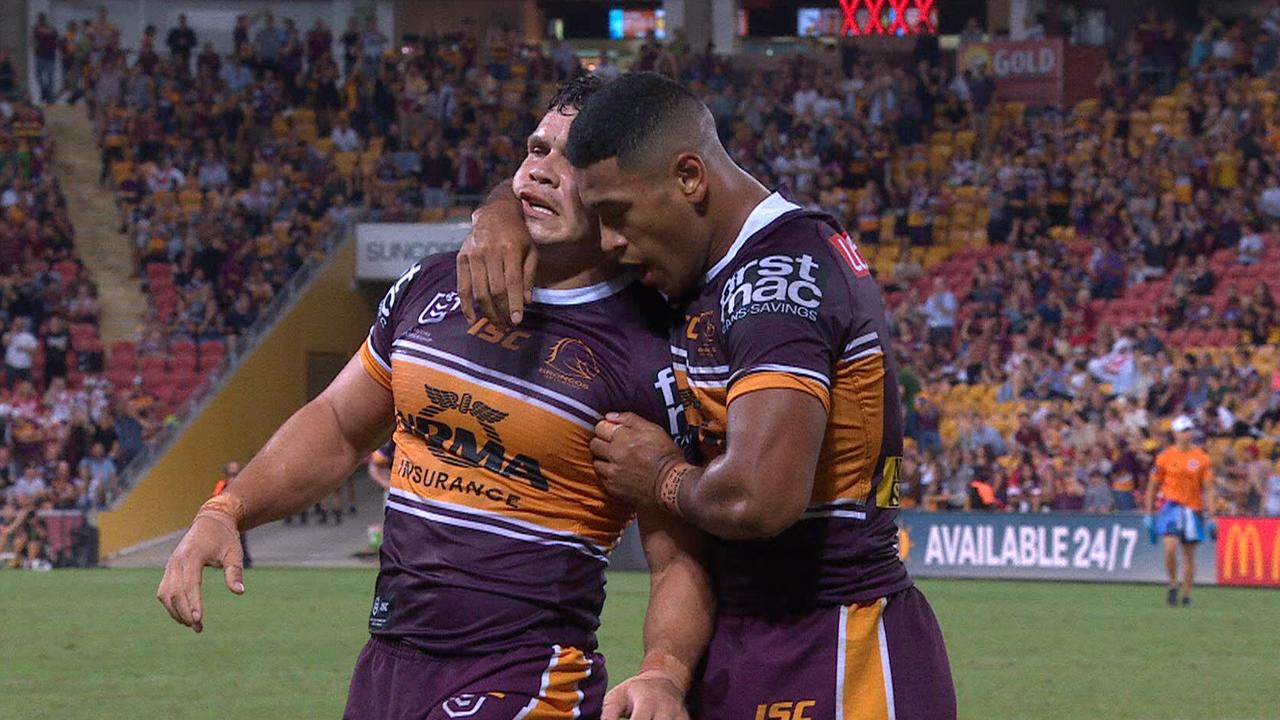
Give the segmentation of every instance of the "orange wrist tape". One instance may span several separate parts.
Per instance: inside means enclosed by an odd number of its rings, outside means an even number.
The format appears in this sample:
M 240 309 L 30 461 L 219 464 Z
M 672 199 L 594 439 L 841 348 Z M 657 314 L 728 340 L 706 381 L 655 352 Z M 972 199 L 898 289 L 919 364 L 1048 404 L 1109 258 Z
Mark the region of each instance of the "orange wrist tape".
M 661 652 L 654 652 L 645 654 L 639 673 L 652 672 L 658 672 L 666 676 L 683 692 L 687 692 L 691 684 L 692 674 L 688 667 L 672 655 Z
M 237 532 L 241 531 L 247 512 L 243 502 L 239 497 L 230 492 L 224 492 L 206 501 L 202 505 L 195 518 L 205 517 L 224 524 L 229 524 L 232 529 Z

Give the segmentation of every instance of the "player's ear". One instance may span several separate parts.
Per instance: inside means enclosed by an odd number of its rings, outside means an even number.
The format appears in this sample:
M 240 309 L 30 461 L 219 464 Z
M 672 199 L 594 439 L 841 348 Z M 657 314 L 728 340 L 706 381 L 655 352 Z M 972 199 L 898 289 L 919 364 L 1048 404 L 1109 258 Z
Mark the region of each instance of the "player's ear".
M 674 167 L 674 175 L 683 197 L 692 205 L 700 205 L 706 196 L 708 175 L 706 166 L 702 158 L 697 153 L 687 152 L 679 155 L 676 159 Z

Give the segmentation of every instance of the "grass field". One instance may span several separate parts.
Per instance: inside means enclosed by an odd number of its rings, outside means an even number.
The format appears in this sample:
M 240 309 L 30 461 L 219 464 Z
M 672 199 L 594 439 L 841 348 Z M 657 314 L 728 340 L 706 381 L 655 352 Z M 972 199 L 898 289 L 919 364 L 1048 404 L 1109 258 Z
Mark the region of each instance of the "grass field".
M 351 666 L 363 640 L 374 572 L 365 570 L 268 569 L 249 572 L 245 598 L 231 597 L 214 571 L 208 571 L 205 632 L 198 636 L 175 625 L 152 596 L 159 570 L 58 571 L 50 573 L 0 572 L 0 718 L 79 720 L 93 718 L 333 718 L 340 716 Z M 1160 587 L 1136 586 L 960 581 L 921 581 L 947 635 L 963 718 L 1133 718 L 1174 719 L 1280 718 L 1280 592 L 1213 589 L 1200 590 L 1195 610 L 1168 609 Z M 640 663 L 639 619 L 645 606 L 647 579 L 637 574 L 611 575 L 601 641 L 615 683 Z

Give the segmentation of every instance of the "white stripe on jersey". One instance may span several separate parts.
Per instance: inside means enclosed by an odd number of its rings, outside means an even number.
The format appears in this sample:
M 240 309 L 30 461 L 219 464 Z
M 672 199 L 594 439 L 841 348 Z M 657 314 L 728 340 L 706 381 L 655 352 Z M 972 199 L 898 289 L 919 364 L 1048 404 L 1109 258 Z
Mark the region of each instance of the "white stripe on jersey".
M 401 339 L 394 342 L 393 347 L 400 346 L 453 362 L 481 374 L 517 385 L 578 410 L 597 419 L 604 414 L 572 398 L 526 380 L 497 371 L 478 364 L 461 357 L 427 346 Z
M 856 338 L 845 346 L 844 351 L 847 352 L 860 345 L 879 339 L 878 333 L 874 331 Z
M 463 519 L 431 512 L 403 504 L 392 498 L 388 498 L 387 508 L 433 522 L 489 533 L 520 541 L 549 546 L 560 546 L 572 549 L 590 558 L 598 560 L 607 564 L 607 558 L 598 555 L 578 543 L 548 539 L 480 522 Z
M 734 382 L 745 375 L 766 372 L 780 372 L 817 380 L 825 387 L 830 387 L 830 382 L 827 376 L 819 372 L 805 368 L 780 364 L 767 363 L 739 370 L 731 376 L 730 383 Z
M 392 487 L 388 492 L 393 496 L 412 501 L 434 506 L 462 514 L 466 514 L 484 518 L 491 518 L 497 521 L 526 529 L 530 531 L 577 541 L 585 545 L 595 548 L 602 554 L 607 554 L 608 549 L 600 546 L 583 537 L 569 532 L 553 530 L 530 522 L 508 517 L 504 515 L 479 509 L 438 500 L 428 499 L 407 491 Z

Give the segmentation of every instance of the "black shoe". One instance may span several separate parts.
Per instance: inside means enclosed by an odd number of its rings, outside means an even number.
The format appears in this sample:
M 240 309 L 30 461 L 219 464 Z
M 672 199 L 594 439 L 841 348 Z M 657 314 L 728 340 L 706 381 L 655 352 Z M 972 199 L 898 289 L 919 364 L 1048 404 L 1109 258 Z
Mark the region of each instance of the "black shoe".
M 1184 608 L 1191 608 L 1195 606 L 1195 604 L 1193 600 L 1190 596 L 1182 597 L 1181 603 Z
M 1176 607 L 1178 602 L 1178 588 L 1169 588 L 1168 590 L 1167 601 L 1168 605 L 1172 607 Z

